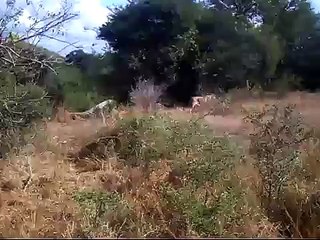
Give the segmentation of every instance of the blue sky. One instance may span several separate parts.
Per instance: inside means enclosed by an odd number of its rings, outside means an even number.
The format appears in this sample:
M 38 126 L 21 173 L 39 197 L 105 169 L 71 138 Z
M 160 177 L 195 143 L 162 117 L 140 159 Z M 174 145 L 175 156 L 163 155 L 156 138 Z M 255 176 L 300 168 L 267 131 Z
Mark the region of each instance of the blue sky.
M 118 5 L 116 4 L 123 4 L 127 2 L 126 0 L 101 0 L 102 4 L 106 5 L 110 5 L 109 6 L 114 4 Z
M 83 51 L 90 52 L 95 51 L 100 52 L 105 45 L 105 41 L 100 41 L 96 39 L 97 34 L 96 33 L 97 28 L 106 22 L 108 14 L 110 13 L 106 6 L 110 6 L 122 4 L 126 4 L 127 0 L 66 0 L 73 5 L 73 11 L 79 13 L 78 17 L 72 20 L 63 26 L 64 36 L 59 36 L 60 42 L 50 39 L 42 39 L 39 44 L 49 49 L 64 55 L 76 48 L 69 46 L 68 48 L 64 42 L 74 43 L 74 45 L 85 50 Z M 33 16 L 34 10 L 26 5 L 26 0 L 16 0 L 16 4 L 24 9 L 23 15 L 20 18 L 21 25 L 19 28 L 22 32 L 19 34 L 23 34 L 23 29 L 32 24 L 29 18 Z M 42 14 L 44 14 L 48 11 L 57 11 L 64 0 L 31 0 L 35 3 L 38 4 L 42 3 L 44 7 Z M 317 12 L 320 12 L 320 0 L 311 0 L 313 6 Z M 2 9 L 5 9 L 5 4 L 7 0 L 0 0 L 0 18 L 3 13 Z M 92 46 L 93 42 L 95 46 Z

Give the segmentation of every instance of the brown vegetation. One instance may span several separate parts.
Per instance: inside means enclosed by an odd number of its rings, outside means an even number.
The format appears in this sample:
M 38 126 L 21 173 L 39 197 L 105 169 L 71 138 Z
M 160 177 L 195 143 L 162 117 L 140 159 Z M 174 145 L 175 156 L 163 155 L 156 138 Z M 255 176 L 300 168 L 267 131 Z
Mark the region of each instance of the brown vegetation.
M 45 130 L 37 132 L 37 136 L 25 147 L 20 150 L 20 154 L 2 162 L 0 180 L 1 193 L 0 204 L 1 218 L 0 231 L 3 237 L 176 237 L 206 237 L 210 236 L 239 237 L 320 237 L 318 227 L 320 223 L 318 210 L 319 192 L 319 162 L 318 131 L 313 124 L 320 116 L 320 112 L 315 109 L 317 97 L 306 93 L 300 99 L 290 94 L 272 108 L 259 108 L 265 104 L 280 101 L 272 99 L 253 100 L 249 98 L 231 102 L 229 114 L 225 116 L 204 116 L 210 128 L 205 127 L 200 113 L 191 117 L 189 111 L 165 110 L 151 115 L 128 110 L 119 110 L 117 120 L 110 118 L 108 127 L 104 127 L 99 119 L 75 121 L 68 125 L 62 125 L 57 122 L 48 122 Z M 281 107 L 294 100 L 297 106 L 291 110 Z M 250 124 L 240 120 L 245 114 L 250 119 Z M 217 137 L 228 133 L 233 131 L 233 136 Z M 239 111 L 239 104 L 250 112 Z M 302 118 L 295 118 L 298 112 L 302 112 Z M 122 143 L 117 146 L 110 138 Z M 305 105 L 314 110 L 306 109 Z

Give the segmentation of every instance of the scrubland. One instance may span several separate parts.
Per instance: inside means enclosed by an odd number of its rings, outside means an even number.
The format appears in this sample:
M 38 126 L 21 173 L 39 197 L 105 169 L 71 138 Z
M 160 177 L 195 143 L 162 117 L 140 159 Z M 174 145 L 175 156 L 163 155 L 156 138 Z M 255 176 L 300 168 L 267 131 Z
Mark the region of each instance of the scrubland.
M 1 161 L 0 230 L 2 237 L 216 237 L 319 237 L 320 214 L 319 210 L 320 158 L 318 121 L 320 117 L 320 111 L 316 109 L 320 96 L 304 93 L 293 93 L 281 99 L 267 98 L 263 99 L 249 98 L 232 100 L 226 113 L 213 115 L 191 114 L 187 110 L 165 109 L 148 114 L 133 110 L 119 119 L 109 119 L 108 127 L 103 127 L 99 119 L 73 122 L 67 125 L 55 122 L 39 123 L 33 135 L 28 137 L 28 144 L 9 156 L 7 160 Z

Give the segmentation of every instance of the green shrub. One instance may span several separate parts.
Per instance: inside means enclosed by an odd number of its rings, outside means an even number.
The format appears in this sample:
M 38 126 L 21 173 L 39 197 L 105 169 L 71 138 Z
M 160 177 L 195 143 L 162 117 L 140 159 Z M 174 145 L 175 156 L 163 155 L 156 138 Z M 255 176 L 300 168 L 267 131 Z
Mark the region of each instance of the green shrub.
M 199 184 L 219 178 L 219 174 L 223 169 L 232 167 L 236 154 L 226 138 L 214 137 L 212 131 L 202 123 L 193 120 L 189 121 L 177 121 L 165 115 L 157 115 L 128 118 L 123 120 L 118 123 L 118 129 L 122 144 L 119 154 L 120 158 L 125 160 L 126 163 L 132 166 L 147 166 L 162 159 L 171 160 L 175 167 L 185 172 L 195 183 Z
M 242 184 L 238 176 L 234 174 L 234 166 L 239 163 L 240 157 L 238 150 L 230 143 L 228 139 L 215 137 L 210 129 L 200 121 L 195 120 L 187 121 L 177 121 L 166 115 L 151 115 L 132 116 L 119 121 L 117 128 L 112 133 L 120 138 L 122 145 L 118 153 L 120 159 L 124 162 L 123 169 L 118 171 L 120 183 L 125 188 L 119 188 L 120 193 L 104 193 L 101 199 L 104 211 L 110 210 L 108 217 L 103 217 L 104 223 L 97 223 L 98 226 L 110 226 L 109 232 L 116 232 L 122 236 L 139 237 L 177 237 L 196 236 L 207 237 L 222 236 L 226 237 L 235 236 L 245 236 L 244 232 L 237 232 L 234 228 L 243 226 L 246 220 L 254 220 L 258 222 L 264 217 L 259 205 L 251 197 L 249 189 Z M 79 201 L 80 205 L 85 202 L 91 206 L 83 209 L 92 213 L 84 213 L 92 219 L 96 219 L 97 200 L 93 204 L 92 195 L 97 193 L 91 193 Z M 138 179 L 133 180 L 124 173 L 133 168 L 137 171 L 141 171 Z M 91 220 L 91 226 L 95 224 L 96 220 Z M 113 199 L 111 205 L 110 200 L 111 195 Z M 99 234 L 91 232 L 95 236 Z
M 77 92 L 70 92 L 66 94 L 65 99 L 65 104 L 70 110 L 75 111 L 84 111 L 89 109 L 98 103 L 101 98 L 97 94 L 92 92 L 79 91 Z
M 85 232 L 89 235 L 94 232 L 106 231 L 108 227 L 119 230 L 125 230 L 125 221 L 130 218 L 131 212 L 130 206 L 126 203 L 120 195 L 116 193 L 105 193 L 97 191 L 80 191 L 75 194 L 73 198 L 79 205 L 82 210 L 82 213 L 84 218 L 85 226 L 83 226 Z M 112 236 L 115 237 L 120 237 L 118 236 Z M 111 236 L 111 233 L 108 235 Z M 120 225 L 118 224 L 120 221 Z M 120 233 L 118 230 L 118 234 Z
M 49 101 L 45 98 L 46 92 L 40 87 L 30 83 L 23 85 L 16 85 L 14 81 L 5 81 L 9 79 L 0 79 L 2 84 L 0 88 L 0 128 L 1 132 L 0 137 L 0 151 L 1 157 L 5 157 L 7 153 L 25 144 L 24 138 L 24 134 L 31 130 L 34 122 L 40 119 L 48 114 L 47 109 L 48 109 Z
M 57 77 L 57 81 L 61 84 L 65 97 L 65 106 L 73 111 L 83 111 L 87 110 L 103 100 L 103 96 L 99 96 L 93 84 L 94 80 L 92 79 L 85 73 L 75 66 L 68 66 L 61 64 L 56 67 L 58 73 Z
M 306 130 L 298 113 L 294 111 L 294 106 L 289 105 L 284 107 L 280 107 L 276 105 L 267 106 L 261 111 L 259 111 L 248 113 L 247 117 L 255 127 L 255 131 L 250 136 L 251 143 L 249 151 L 255 160 L 262 180 L 262 193 L 269 205 L 273 199 L 278 199 L 290 179 L 295 171 L 301 164 L 301 160 L 299 157 L 299 147 L 301 143 L 310 137 L 310 132 Z
M 249 216 L 252 218 L 260 212 L 257 211 L 258 207 L 251 208 L 246 201 L 247 196 L 245 190 L 241 189 L 240 185 L 229 182 L 230 186 L 224 186 L 220 189 L 214 188 L 210 188 L 206 191 L 202 189 L 200 190 L 190 184 L 189 186 L 176 190 L 167 186 L 163 188 L 163 200 L 166 207 L 182 214 L 192 232 L 196 232 L 199 237 L 218 237 L 223 236 L 225 237 L 236 236 L 236 233 L 232 231 L 232 227 L 244 225 L 244 218 Z

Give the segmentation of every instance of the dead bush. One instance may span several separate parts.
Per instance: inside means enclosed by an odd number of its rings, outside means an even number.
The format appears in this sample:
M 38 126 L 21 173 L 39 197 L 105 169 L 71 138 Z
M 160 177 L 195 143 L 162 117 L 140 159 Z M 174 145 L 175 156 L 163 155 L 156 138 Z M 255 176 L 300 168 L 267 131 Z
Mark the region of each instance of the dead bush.
M 248 113 L 246 119 L 250 121 L 255 128 L 254 133 L 250 135 L 251 143 L 249 152 L 254 159 L 256 168 L 258 169 L 261 180 L 260 196 L 262 205 L 265 207 L 269 218 L 272 222 L 281 222 L 282 234 L 291 237 L 310 237 L 319 236 L 316 229 L 319 223 L 319 215 L 317 211 L 311 210 L 310 205 L 314 205 L 312 196 L 318 196 L 315 192 L 315 170 L 310 173 L 306 170 L 310 168 L 310 164 L 317 166 L 313 153 L 302 155 L 300 151 L 307 141 L 311 139 L 312 133 L 303 122 L 301 118 L 292 105 L 281 107 L 274 105 L 266 106 L 262 111 Z
M 255 111 L 248 113 L 245 119 L 252 123 L 255 131 L 250 136 L 250 140 L 251 140 L 249 152 L 256 161 L 256 165 L 262 178 L 262 183 L 263 187 L 262 192 L 263 196 L 267 198 L 269 203 L 273 199 L 277 199 L 282 189 L 287 183 L 291 174 L 299 163 L 298 151 L 300 144 L 310 136 L 303 125 L 299 116 L 294 110 L 294 106 L 289 105 L 282 108 L 275 105 L 270 106 L 265 106 L 261 112 Z
M 137 107 L 141 109 L 146 112 L 153 111 L 157 110 L 157 104 L 161 95 L 162 95 L 164 87 L 160 86 L 156 86 L 152 81 L 142 80 L 140 79 L 136 84 L 135 88 L 132 89 L 130 93 L 131 102 Z

